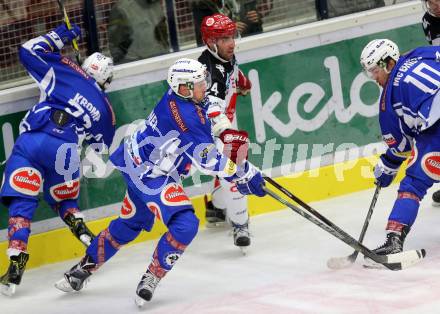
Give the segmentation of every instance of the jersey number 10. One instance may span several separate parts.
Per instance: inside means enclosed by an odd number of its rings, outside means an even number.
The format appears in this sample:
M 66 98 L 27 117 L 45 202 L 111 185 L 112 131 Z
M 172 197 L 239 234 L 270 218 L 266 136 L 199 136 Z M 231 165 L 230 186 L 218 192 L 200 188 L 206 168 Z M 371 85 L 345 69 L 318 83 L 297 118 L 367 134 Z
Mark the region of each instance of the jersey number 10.
M 415 69 L 411 72 L 433 84 L 436 88 L 433 89 L 426 85 L 422 82 L 416 77 L 408 75 L 404 78 L 404 82 L 412 84 L 421 90 L 426 93 L 435 94 L 440 86 L 440 72 L 435 69 L 427 64 L 422 62 L 414 68 Z M 424 73 L 423 70 L 427 70 Z

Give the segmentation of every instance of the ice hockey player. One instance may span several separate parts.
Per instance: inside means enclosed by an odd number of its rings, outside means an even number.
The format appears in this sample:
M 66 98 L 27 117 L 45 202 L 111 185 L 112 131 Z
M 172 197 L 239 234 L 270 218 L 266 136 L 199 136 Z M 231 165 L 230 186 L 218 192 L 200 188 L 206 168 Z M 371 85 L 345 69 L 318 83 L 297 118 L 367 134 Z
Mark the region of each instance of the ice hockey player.
M 60 54 L 60 50 L 74 39 L 80 37 L 80 28 L 74 24 L 71 30 L 63 24 L 47 34 L 27 41 L 19 49 L 20 61 L 38 85 L 41 91 L 40 102 L 27 112 L 20 126 L 20 134 L 16 141 L 11 154 L 6 164 L 3 183 L 0 194 L 1 200 L 9 209 L 8 246 L 7 253 L 10 259 L 9 269 L 0 279 L 0 287 L 4 295 L 12 295 L 15 291 L 16 285 L 20 284 L 29 256 L 27 248 L 31 222 L 35 211 L 38 206 L 38 195 L 41 188 L 46 201 L 69 227 L 73 234 L 86 245 L 90 244 L 93 234 L 87 227 L 78 208 L 79 184 L 79 158 L 77 149 L 79 136 L 84 137 L 87 143 L 96 145 L 96 149 L 101 149 L 101 145 L 110 145 L 115 131 L 115 120 L 112 109 L 104 90 L 111 81 L 113 68 L 112 60 L 99 53 L 93 54 L 86 59 L 81 67 L 69 58 Z
M 422 4 L 424 9 L 425 9 L 425 13 L 422 18 L 422 25 L 426 38 L 430 44 L 436 46 L 440 45 L 440 0 L 422 0 Z
M 374 251 L 378 254 L 394 254 L 402 251 L 405 239 L 416 218 L 420 202 L 434 182 L 440 182 L 440 143 L 437 139 L 440 135 L 440 113 L 438 109 L 440 105 L 440 96 L 438 92 L 440 85 L 440 47 L 436 46 L 417 48 L 400 57 L 398 46 L 388 39 L 376 39 L 367 44 L 361 54 L 360 61 L 365 72 L 383 88 L 379 105 L 379 121 L 383 139 L 389 148 L 381 156 L 374 169 L 377 184 L 383 187 L 389 186 L 394 178 L 400 166 L 407 158 L 411 154 L 405 176 L 401 182 L 398 191 L 398 195 L 388 219 L 386 242 Z M 368 260 L 370 267 L 372 261 Z
M 440 46 L 440 0 L 422 0 L 423 8 L 425 9 L 425 13 L 422 19 L 422 24 L 423 28 L 426 38 L 431 45 Z M 432 194 L 433 206 L 440 207 L 440 189 L 437 191 Z
M 88 277 L 115 254 L 123 245 L 135 239 L 142 230 L 150 231 L 156 219 L 161 220 L 169 230 L 162 235 L 153 254 L 152 260 L 137 287 L 135 301 L 139 307 L 151 299 L 158 282 L 170 271 L 197 233 L 199 222 L 194 213 L 194 209 L 181 184 L 181 176 L 187 174 L 192 164 L 205 173 L 226 178 L 237 182 L 237 187 L 241 193 L 261 196 L 265 195 L 261 173 L 247 161 L 238 166 L 218 151 L 213 140 L 210 121 L 206 117 L 205 104 L 205 92 L 209 85 L 209 76 L 204 65 L 195 60 L 183 58 L 178 60 L 169 68 L 167 81 L 170 87 L 145 121 L 143 128 L 136 132 L 111 155 L 110 159 L 122 173 L 127 185 L 127 192 L 123 201 L 120 216 L 116 219 L 92 241 L 81 261 L 64 274 L 64 278 L 55 284 L 57 288 L 66 292 L 82 289 Z M 237 149 L 247 149 L 247 144 Z
M 245 130 L 238 130 L 232 125 L 235 115 L 237 95 L 245 95 L 251 90 L 251 83 L 239 69 L 235 56 L 235 39 L 237 35 L 236 24 L 227 16 L 220 14 L 214 14 L 203 19 L 201 27 L 202 39 L 207 48 L 198 59 L 201 63 L 205 65 L 212 78 L 212 84 L 208 92 L 210 103 L 207 113 L 212 125 L 214 136 L 227 147 L 240 146 L 249 141 L 248 134 Z M 250 244 L 249 223 L 249 215 L 247 205 L 247 197 L 239 193 L 234 183 L 215 176 L 211 202 L 206 202 L 206 216 L 207 226 L 211 227 L 225 224 L 226 219 L 231 223 L 233 230 L 234 244 L 242 249 L 244 253 Z M 237 157 L 239 163 L 248 156 L 232 156 L 234 162 Z

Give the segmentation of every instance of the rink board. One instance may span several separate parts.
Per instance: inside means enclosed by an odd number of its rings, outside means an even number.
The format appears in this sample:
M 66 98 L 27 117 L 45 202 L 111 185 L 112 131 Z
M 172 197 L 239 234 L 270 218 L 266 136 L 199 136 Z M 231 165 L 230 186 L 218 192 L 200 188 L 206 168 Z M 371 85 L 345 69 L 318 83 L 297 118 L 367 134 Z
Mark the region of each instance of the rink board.
M 371 180 L 359 176 L 361 164 L 371 167 L 371 163 L 363 159 L 352 169 L 344 172 L 344 181 L 335 181 L 334 168 L 330 165 L 344 160 L 336 157 L 338 151 L 380 142 L 377 115 L 378 87 L 362 75 L 358 59 L 363 46 L 373 38 L 386 37 L 398 43 L 402 51 L 425 44 L 420 23 L 420 5 L 403 4 L 390 9 L 386 8 L 311 24 L 286 29 L 243 39 L 237 55 L 243 69 L 253 83 L 252 95 L 239 99 L 237 110 L 237 126 L 249 131 L 251 143 L 249 158 L 254 164 L 266 171 L 273 177 L 280 177 L 280 181 L 307 201 L 315 201 L 371 187 Z M 140 121 L 146 117 L 165 89 L 166 68 L 176 57 L 194 57 L 200 53 L 200 49 L 185 51 L 117 67 L 115 79 L 110 96 L 117 118 L 117 133 L 110 151 L 114 150 L 124 137 L 134 126 L 130 123 L 134 120 Z M 92 230 L 97 232 L 108 226 L 108 221 L 117 215 L 119 204 L 124 194 L 124 184 L 120 175 L 107 161 L 108 156 L 102 156 L 97 167 L 90 167 L 91 155 L 85 151 L 82 170 L 80 206 L 88 218 Z M 83 254 L 84 250 L 43 201 L 34 218 L 30 243 L 30 267 L 63 260 Z M 18 123 L 25 113 L 37 100 L 38 91 L 33 84 L 0 92 L 0 128 L 1 134 L 0 161 L 8 157 L 14 141 L 18 135 Z M 186 180 L 185 185 L 203 225 L 203 204 L 201 195 L 209 190 L 209 178 L 201 176 L 199 181 Z M 280 205 L 267 198 L 259 199 L 250 198 L 250 210 L 252 215 L 279 209 Z M 5 240 L 7 232 L 7 209 L 0 207 L 0 241 Z M 311 168 L 312 177 L 289 178 L 288 173 L 306 171 Z M 157 237 L 164 229 L 155 229 L 150 235 L 143 234 L 138 241 Z M 5 267 L 6 257 L 0 253 L 0 271 Z M 362 151 L 356 157 L 371 156 L 374 152 Z M 6 242 L 0 242 L 0 252 L 6 247 Z M 316 165 L 310 162 L 323 155 Z M 316 169 L 321 169 L 317 176 Z

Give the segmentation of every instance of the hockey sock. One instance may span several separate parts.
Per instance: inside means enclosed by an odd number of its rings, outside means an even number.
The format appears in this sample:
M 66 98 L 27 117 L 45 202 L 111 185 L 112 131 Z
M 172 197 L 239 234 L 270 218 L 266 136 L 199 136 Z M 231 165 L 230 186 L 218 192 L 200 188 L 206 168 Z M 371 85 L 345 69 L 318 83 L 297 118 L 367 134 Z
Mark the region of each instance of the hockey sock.
M 111 222 L 108 228 L 99 233 L 89 246 L 86 252 L 95 261 L 98 266 L 100 266 L 108 260 L 114 255 L 115 255 L 122 245 L 124 245 L 137 237 L 141 230 L 141 229 L 131 225 L 125 219 L 117 218 Z
M 162 236 L 153 255 L 153 259 L 149 267 L 149 271 L 159 278 L 162 278 L 174 265 L 183 253 L 186 248 L 191 242 L 197 234 L 199 222 L 192 210 L 187 210 L 185 211 L 176 213 L 172 218 L 168 224 L 169 231 Z
M 412 193 L 408 192 L 399 192 L 398 197 L 395 202 L 391 213 L 389 217 L 389 221 L 395 221 L 411 227 L 414 222 L 416 218 L 418 213 L 419 205 L 420 200 L 418 196 Z

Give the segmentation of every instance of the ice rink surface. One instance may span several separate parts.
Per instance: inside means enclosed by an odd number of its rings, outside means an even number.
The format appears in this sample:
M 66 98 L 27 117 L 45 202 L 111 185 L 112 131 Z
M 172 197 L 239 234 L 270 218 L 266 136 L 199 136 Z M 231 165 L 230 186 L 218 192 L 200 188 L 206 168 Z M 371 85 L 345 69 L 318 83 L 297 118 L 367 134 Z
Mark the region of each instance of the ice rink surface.
M 288 209 L 255 217 L 251 219 L 252 245 L 247 256 L 242 256 L 241 252 L 232 245 L 232 239 L 227 230 L 202 229 L 170 274 L 161 281 L 152 300 L 140 311 L 133 302 L 136 286 L 149 261 L 155 245 L 153 241 L 124 248 L 110 261 L 91 277 L 89 285 L 80 293 L 66 294 L 55 289 L 53 285 L 77 260 L 45 266 L 27 271 L 13 298 L 0 297 L 0 314 L 46 313 L 155 313 L 271 313 L 440 313 L 440 208 L 431 207 L 431 190 L 421 205 L 418 218 L 405 244 L 405 249 L 424 248 L 428 251 L 426 259 L 409 269 L 398 271 L 363 269 L 362 264 L 363 256 L 349 269 L 335 271 L 325 267 L 329 257 L 351 255 L 352 249 L 345 244 Z M 357 239 L 373 193 L 373 189 L 312 204 L 319 211 Z M 385 240 L 384 227 L 396 194 L 397 184 L 381 191 L 365 240 L 366 245 L 373 249 Z

